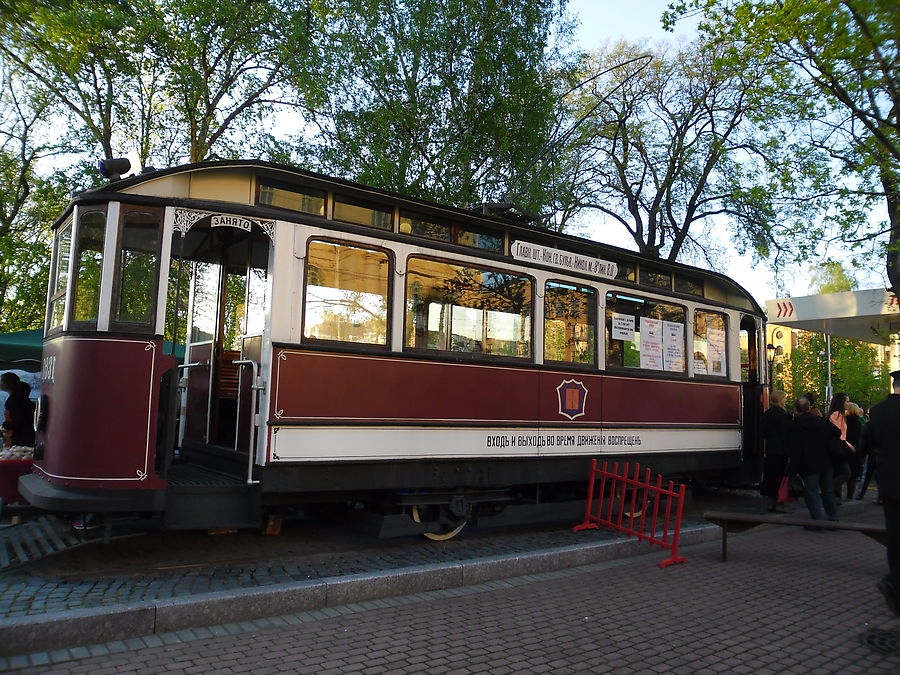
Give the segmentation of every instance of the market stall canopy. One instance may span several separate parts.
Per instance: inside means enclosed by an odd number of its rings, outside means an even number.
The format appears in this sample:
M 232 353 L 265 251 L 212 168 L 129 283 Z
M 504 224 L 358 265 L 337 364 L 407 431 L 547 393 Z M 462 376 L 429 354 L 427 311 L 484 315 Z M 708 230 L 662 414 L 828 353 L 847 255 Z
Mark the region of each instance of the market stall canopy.
M 36 372 L 40 370 L 41 366 L 43 329 L 33 329 L 0 334 L 0 370 L 19 370 L 31 372 Z
M 885 289 L 873 289 L 770 300 L 766 301 L 769 323 L 802 330 L 817 332 L 873 343 L 888 345 L 891 335 L 900 332 L 900 302 L 896 295 Z

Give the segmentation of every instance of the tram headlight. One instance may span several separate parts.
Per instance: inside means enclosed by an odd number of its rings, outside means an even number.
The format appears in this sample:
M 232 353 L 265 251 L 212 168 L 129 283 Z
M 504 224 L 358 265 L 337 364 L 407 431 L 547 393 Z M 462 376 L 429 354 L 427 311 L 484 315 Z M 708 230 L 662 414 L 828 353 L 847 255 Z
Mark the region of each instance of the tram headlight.
M 122 176 L 130 171 L 131 167 L 131 163 L 129 159 L 125 158 L 98 159 L 98 168 L 101 175 L 111 181 L 119 180 Z

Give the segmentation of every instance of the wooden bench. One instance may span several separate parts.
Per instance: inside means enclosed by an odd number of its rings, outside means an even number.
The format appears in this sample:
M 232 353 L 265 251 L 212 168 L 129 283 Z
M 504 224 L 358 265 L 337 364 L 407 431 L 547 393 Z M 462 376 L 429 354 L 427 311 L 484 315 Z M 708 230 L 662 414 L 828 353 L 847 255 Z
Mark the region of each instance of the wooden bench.
M 815 528 L 822 530 L 850 530 L 860 532 L 886 546 L 886 531 L 884 525 L 878 525 L 838 521 L 816 520 L 794 516 L 785 516 L 770 514 L 759 514 L 742 512 L 708 511 L 703 514 L 706 520 L 717 525 L 722 528 L 722 562 L 727 561 L 727 533 L 739 533 L 761 525 L 796 526 Z

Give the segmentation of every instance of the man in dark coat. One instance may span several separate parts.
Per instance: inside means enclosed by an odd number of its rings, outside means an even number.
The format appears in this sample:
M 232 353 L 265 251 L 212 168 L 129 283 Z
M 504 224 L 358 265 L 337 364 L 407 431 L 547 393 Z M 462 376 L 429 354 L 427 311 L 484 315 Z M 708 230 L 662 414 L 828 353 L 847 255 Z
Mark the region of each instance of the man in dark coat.
M 840 437 L 840 430 L 826 419 L 811 412 L 811 406 L 808 399 L 802 397 L 796 400 L 795 406 L 798 414 L 794 419 L 791 437 L 792 452 L 791 463 L 792 470 L 802 477 L 804 484 L 804 499 L 812 519 L 821 521 L 823 503 L 828 520 L 838 521 L 833 484 L 832 461 L 829 451 L 829 437 Z
M 895 615 L 900 616 L 900 369 L 891 373 L 893 381 L 892 393 L 883 401 L 872 407 L 870 414 L 870 420 L 864 431 L 863 447 L 878 449 L 878 466 L 876 478 L 879 488 L 879 496 L 883 503 L 887 540 L 887 549 L 889 572 L 877 585 L 884 596 L 890 609 Z
M 761 494 L 767 497 L 767 507 L 768 511 L 794 512 L 778 501 L 777 497 L 780 484 L 787 472 L 790 454 L 791 416 L 785 409 L 786 395 L 784 391 L 776 390 L 770 394 L 770 408 L 762 415 L 762 436 L 765 441 L 765 455 L 763 473 L 760 489 Z

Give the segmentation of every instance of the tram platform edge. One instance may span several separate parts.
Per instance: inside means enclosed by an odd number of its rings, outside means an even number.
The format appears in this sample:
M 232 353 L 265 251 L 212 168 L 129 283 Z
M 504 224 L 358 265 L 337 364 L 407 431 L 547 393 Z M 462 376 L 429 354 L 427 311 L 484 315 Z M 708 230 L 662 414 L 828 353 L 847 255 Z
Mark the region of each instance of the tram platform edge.
M 563 547 L 512 554 L 503 554 L 456 562 L 436 563 L 389 570 L 282 583 L 247 589 L 221 591 L 136 603 L 118 604 L 0 619 L 0 657 L 120 640 L 207 626 L 246 621 L 296 612 L 315 610 L 378 599 L 442 590 L 605 562 L 645 554 L 664 556 L 665 551 L 634 539 L 618 538 Z M 719 527 L 709 524 L 682 529 L 680 547 L 685 547 L 719 540 Z M 647 572 L 656 571 L 652 564 Z

